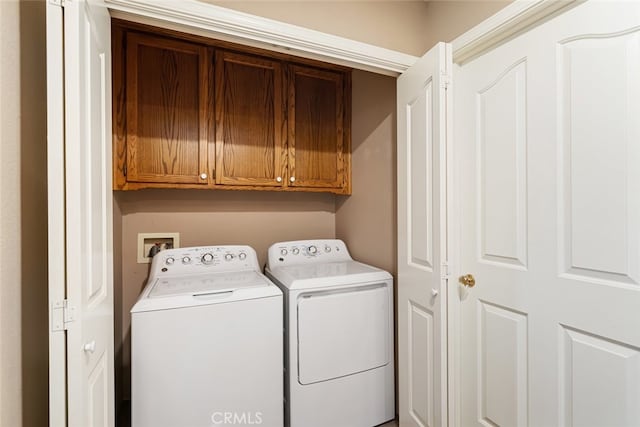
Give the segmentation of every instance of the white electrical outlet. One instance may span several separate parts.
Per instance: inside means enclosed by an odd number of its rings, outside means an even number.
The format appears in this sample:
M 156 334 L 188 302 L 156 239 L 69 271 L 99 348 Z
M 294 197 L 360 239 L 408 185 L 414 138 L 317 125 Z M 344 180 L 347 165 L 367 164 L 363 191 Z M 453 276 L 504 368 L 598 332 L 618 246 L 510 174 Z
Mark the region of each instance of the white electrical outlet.
M 158 245 L 160 250 L 171 248 L 176 248 L 180 247 L 179 237 L 179 233 L 138 233 L 137 252 L 137 263 L 150 263 L 152 258 L 148 256 L 152 247 Z

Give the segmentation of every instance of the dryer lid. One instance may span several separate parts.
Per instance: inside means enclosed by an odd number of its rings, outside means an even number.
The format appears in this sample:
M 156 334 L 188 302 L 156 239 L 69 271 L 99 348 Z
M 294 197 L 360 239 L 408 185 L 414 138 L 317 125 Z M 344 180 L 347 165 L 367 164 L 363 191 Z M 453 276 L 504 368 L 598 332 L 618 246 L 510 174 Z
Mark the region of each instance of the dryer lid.
M 356 262 L 352 261 L 345 262 L 335 262 L 319 264 L 313 264 L 284 267 L 288 274 L 295 280 L 301 280 L 350 275 L 377 272 L 379 271 L 379 269 Z
M 306 289 L 316 287 L 334 287 L 367 282 L 379 282 L 391 279 L 391 275 L 387 272 L 378 268 L 355 261 L 345 261 L 343 262 L 336 262 L 296 265 L 284 266 L 272 268 L 267 271 L 268 275 L 282 285 L 289 289 Z

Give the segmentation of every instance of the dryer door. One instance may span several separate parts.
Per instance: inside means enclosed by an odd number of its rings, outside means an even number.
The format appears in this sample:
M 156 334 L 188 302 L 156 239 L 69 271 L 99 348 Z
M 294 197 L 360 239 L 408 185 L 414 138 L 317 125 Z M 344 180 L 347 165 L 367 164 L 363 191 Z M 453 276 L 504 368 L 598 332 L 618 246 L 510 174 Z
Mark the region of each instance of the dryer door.
M 392 302 L 390 286 L 383 284 L 330 291 L 323 291 L 300 294 L 297 301 L 298 357 L 298 381 L 304 385 L 320 382 L 361 372 L 383 366 L 389 363 L 391 355 L 391 306 Z

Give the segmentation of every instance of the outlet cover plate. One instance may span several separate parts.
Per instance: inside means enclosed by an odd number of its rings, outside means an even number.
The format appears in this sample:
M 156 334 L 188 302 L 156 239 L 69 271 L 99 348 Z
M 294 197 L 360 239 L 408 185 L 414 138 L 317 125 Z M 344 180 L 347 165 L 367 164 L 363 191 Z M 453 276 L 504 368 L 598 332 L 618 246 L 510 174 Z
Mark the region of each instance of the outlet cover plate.
M 138 233 L 137 237 L 137 263 L 142 264 L 151 263 L 151 258 L 148 256 L 150 248 L 157 243 L 159 243 L 163 246 L 167 243 L 171 243 L 173 248 L 180 248 L 180 234 L 175 232 L 167 232 L 165 233 Z

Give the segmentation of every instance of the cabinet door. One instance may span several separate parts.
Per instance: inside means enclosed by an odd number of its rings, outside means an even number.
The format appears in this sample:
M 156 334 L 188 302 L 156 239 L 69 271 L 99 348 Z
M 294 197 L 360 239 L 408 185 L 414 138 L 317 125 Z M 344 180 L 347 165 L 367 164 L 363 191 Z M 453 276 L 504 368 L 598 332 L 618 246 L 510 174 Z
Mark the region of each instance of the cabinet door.
M 282 73 L 280 62 L 220 50 L 216 55 L 216 183 L 231 185 L 280 186 L 284 185 L 285 143 L 283 136 L 284 116 Z
M 289 180 L 288 185 L 298 187 L 345 188 L 348 163 L 348 148 L 345 142 L 345 77 L 344 73 L 321 70 L 299 66 L 292 66 L 289 79 L 288 133 L 289 153 Z
M 207 112 L 208 79 L 207 48 L 200 45 L 128 32 L 126 40 L 127 158 L 127 182 L 208 184 L 210 172 L 207 166 Z

